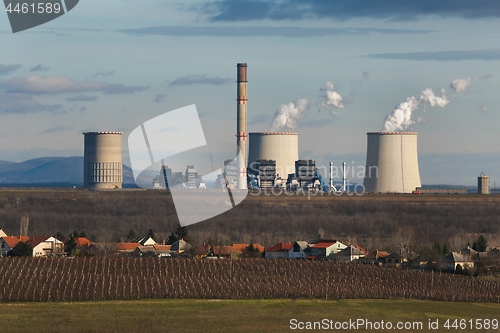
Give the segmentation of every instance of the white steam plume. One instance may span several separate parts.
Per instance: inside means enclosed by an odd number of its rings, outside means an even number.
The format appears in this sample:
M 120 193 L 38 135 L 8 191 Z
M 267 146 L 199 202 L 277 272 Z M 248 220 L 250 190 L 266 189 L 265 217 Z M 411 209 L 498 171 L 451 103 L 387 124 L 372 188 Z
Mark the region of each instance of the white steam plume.
M 462 92 L 466 90 L 470 86 L 471 82 L 471 77 L 468 77 L 464 79 L 456 79 L 451 82 L 450 86 L 454 91 L 458 92 Z
M 331 107 L 336 108 L 344 108 L 344 105 L 342 103 L 343 97 L 334 90 L 335 88 L 333 83 L 329 81 L 328 80 L 325 84 L 325 88 L 323 88 L 319 89 L 324 93 L 321 95 L 322 99 L 322 106 L 327 108 Z M 331 113 L 334 115 L 337 113 L 333 112 Z
M 293 129 L 297 127 L 297 120 L 303 118 L 302 112 L 308 108 L 309 102 L 308 98 L 302 98 L 294 101 L 294 103 L 289 103 L 280 105 L 275 113 L 275 117 L 271 124 L 271 128 L 276 129 L 285 128 L 289 128 Z
M 422 91 L 420 98 L 418 99 L 412 96 L 407 98 L 406 101 L 397 105 L 391 114 L 387 115 L 384 121 L 384 125 L 382 131 L 385 132 L 404 131 L 415 122 L 411 119 L 412 112 L 418 108 L 423 102 L 428 102 L 433 107 L 438 106 L 442 108 L 450 102 L 446 97 L 444 89 L 441 90 L 442 95 L 441 97 L 437 96 L 433 93 L 432 89 L 429 88 Z
M 445 89 L 441 89 L 441 93 L 442 95 L 441 97 L 437 96 L 435 96 L 432 90 L 433 89 L 427 88 L 421 93 L 419 104 L 422 102 L 429 102 L 429 104 L 433 107 L 438 106 L 442 108 L 448 104 L 450 102 L 445 94 Z

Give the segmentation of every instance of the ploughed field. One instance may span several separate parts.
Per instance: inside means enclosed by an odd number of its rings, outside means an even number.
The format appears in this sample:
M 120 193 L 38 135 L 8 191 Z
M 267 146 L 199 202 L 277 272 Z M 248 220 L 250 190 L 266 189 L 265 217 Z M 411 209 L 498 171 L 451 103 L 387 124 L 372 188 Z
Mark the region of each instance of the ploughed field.
M 103 257 L 73 258 L 18 258 L 0 258 L 0 302 L 118 300 L 159 298 L 220 299 L 402 299 L 471 302 L 500 302 L 500 281 L 487 280 L 473 277 L 380 267 L 358 264 L 323 261 L 247 259 L 232 259 L 142 258 Z

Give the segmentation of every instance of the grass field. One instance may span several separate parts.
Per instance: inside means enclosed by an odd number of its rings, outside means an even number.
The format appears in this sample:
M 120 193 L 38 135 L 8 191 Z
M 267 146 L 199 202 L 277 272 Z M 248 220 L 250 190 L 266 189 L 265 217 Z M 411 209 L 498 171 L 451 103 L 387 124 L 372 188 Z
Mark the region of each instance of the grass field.
M 394 326 L 398 322 L 422 322 L 423 329 L 393 329 L 392 332 L 445 332 L 458 330 L 443 328 L 447 319 L 500 319 L 500 303 L 457 303 L 422 301 L 384 300 L 346 300 L 332 301 L 310 300 L 229 300 L 139 300 L 129 301 L 75 302 L 71 303 L 59 302 L 0 303 L 0 320 L 3 332 L 118 332 L 122 333 L 131 332 L 290 332 L 290 320 L 294 318 L 303 322 L 310 322 L 328 319 L 337 322 L 364 319 L 374 322 L 391 322 Z M 429 319 L 433 322 L 439 319 L 439 330 L 428 330 Z M 366 332 L 384 332 L 389 330 L 366 329 L 363 325 L 357 331 Z M 499 329 L 475 330 L 475 332 L 499 332 Z M 340 332 L 351 332 L 355 330 L 344 329 L 334 331 Z M 467 332 L 471 329 L 457 331 Z

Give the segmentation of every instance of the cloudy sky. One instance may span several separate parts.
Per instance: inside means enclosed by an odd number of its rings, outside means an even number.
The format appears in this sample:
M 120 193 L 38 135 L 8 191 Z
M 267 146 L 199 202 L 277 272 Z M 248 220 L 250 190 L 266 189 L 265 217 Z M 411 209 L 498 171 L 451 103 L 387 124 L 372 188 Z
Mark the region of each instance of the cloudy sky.
M 498 34 L 500 3 L 496 0 L 422 0 L 418 1 L 394 0 L 375 1 L 371 0 L 293 0 L 271 1 L 255 0 L 177 1 L 83 0 L 68 14 L 39 27 L 13 34 L 6 14 L 0 16 L 0 160 L 19 161 L 42 156 L 65 156 L 82 155 L 83 131 L 124 131 L 124 150 L 129 132 L 142 123 L 165 112 L 196 103 L 208 140 L 234 142 L 236 111 L 235 63 L 248 62 L 249 131 L 294 130 L 300 133 L 300 158 L 315 159 L 319 164 L 347 162 L 351 166 L 365 165 L 366 132 L 388 129 L 417 131 L 422 182 L 426 184 L 453 184 L 474 185 L 481 171 L 500 181 L 500 112 L 500 38 Z

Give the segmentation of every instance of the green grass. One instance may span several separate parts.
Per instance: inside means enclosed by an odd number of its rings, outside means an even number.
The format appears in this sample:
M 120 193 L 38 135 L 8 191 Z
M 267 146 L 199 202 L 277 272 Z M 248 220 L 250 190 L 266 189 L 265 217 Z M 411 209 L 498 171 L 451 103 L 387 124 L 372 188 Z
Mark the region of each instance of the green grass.
M 500 320 L 500 303 L 455 303 L 426 301 L 384 300 L 342 300 L 332 301 L 308 300 L 158 300 L 75 302 L 74 303 L 58 302 L 6 303 L 0 304 L 0 320 L 3 332 L 118 332 L 122 333 L 129 332 L 290 332 L 290 319 L 295 318 L 300 321 L 320 321 L 325 318 L 337 321 L 355 320 L 359 318 L 374 321 L 422 321 L 425 329 L 418 332 L 431 332 L 431 330 L 426 330 L 428 321 L 439 319 L 441 328 L 432 332 L 444 332 L 449 331 L 442 327 L 446 319 L 459 319 L 494 318 Z M 361 329 L 358 331 L 367 332 L 371 330 Z M 416 330 L 407 330 L 404 332 L 417 332 Z M 350 332 L 348 329 L 339 332 Z M 475 332 L 488 332 L 484 330 Z

